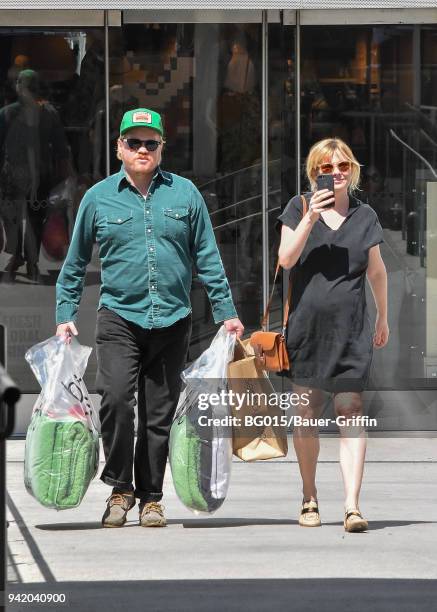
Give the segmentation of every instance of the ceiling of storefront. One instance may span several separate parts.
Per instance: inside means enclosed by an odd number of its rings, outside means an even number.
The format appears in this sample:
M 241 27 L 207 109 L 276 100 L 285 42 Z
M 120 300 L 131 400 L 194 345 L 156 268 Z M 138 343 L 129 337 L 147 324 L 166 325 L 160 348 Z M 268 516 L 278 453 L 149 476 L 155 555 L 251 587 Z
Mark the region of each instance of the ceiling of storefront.
M 400 8 L 436 8 L 436 0 L 30 0 L 2 0 L 1 9 L 64 9 L 68 8 L 81 9 L 166 9 L 170 10 L 179 9 L 269 9 L 332 9 L 373 8 L 381 9 Z

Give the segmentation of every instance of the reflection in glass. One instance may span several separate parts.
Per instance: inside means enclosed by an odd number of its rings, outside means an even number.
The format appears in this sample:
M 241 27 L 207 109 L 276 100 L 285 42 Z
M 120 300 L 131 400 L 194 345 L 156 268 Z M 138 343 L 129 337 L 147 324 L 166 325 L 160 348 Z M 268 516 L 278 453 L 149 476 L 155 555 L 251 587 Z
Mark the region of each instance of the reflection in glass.
M 17 270 L 26 263 L 27 278 L 35 282 L 39 282 L 39 270 L 38 265 L 44 226 L 47 220 L 48 209 L 47 204 L 51 189 L 68 176 L 69 153 L 64 130 L 58 113 L 42 93 L 39 74 L 34 70 L 27 68 L 18 73 L 16 83 L 17 101 L 4 106 L 0 111 L 0 145 L 2 153 L 0 164 L 0 187 L 2 203 L 2 217 L 6 237 L 5 252 L 11 255 L 5 269 L 7 282 L 15 280 Z
M 23 358 L 25 351 L 33 344 L 54 334 L 55 280 L 67 251 L 76 213 L 83 193 L 105 174 L 104 85 L 104 40 L 103 29 L 39 31 L 19 28 L 14 30 L 0 30 L 0 282 L 1 304 L 0 321 L 7 326 L 9 370 L 24 391 L 36 390 L 36 382 Z M 81 328 L 81 342 L 93 343 L 92 327 L 95 316 L 93 303 L 90 317 L 86 316 L 86 306 L 82 308 L 84 318 L 89 320 Z M 88 279 L 92 278 L 95 287 L 94 296 L 97 302 L 99 278 L 99 262 L 93 261 Z M 95 364 L 91 362 L 87 376 L 92 380 Z
M 163 159 L 163 168 L 189 178 L 196 184 L 206 201 L 237 309 L 248 331 L 259 324 L 262 305 L 261 148 L 261 93 L 260 88 L 261 26 L 257 24 L 146 24 L 125 26 L 119 31 L 110 31 L 110 46 L 111 170 L 116 171 L 119 167 L 114 147 L 121 116 L 128 108 L 145 107 L 158 111 L 164 118 L 166 141 Z M 190 358 L 194 358 L 209 341 L 215 329 L 207 296 L 194 275 L 192 292 L 193 330 Z
M 354 150 L 363 167 L 361 190 L 356 195 L 375 209 L 383 225 L 385 242 L 381 248 L 389 277 L 389 321 L 391 336 L 388 348 L 374 353 L 372 381 L 376 386 L 388 387 L 409 379 L 421 379 L 431 375 L 429 366 L 437 356 L 437 341 L 431 347 L 429 337 L 436 325 L 435 291 L 430 276 L 427 238 L 433 235 L 429 224 L 436 204 L 436 90 L 435 85 L 437 57 L 435 52 L 436 28 L 429 26 L 403 26 L 387 26 L 307 27 L 302 29 L 302 153 L 303 159 L 314 141 L 327 136 L 337 136 L 345 140 Z

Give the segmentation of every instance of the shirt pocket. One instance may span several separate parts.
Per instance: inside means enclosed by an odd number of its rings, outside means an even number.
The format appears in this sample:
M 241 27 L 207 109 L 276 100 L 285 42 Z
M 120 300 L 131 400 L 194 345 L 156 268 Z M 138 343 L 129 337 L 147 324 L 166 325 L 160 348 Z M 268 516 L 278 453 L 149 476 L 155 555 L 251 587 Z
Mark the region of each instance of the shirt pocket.
M 133 236 L 133 223 L 132 212 L 128 210 L 128 212 L 108 214 L 106 218 L 106 236 L 109 241 L 115 244 L 126 244 L 132 240 Z
M 175 207 L 171 209 L 164 209 L 164 235 L 168 238 L 174 240 L 185 240 L 188 234 L 189 224 L 189 211 L 187 207 Z

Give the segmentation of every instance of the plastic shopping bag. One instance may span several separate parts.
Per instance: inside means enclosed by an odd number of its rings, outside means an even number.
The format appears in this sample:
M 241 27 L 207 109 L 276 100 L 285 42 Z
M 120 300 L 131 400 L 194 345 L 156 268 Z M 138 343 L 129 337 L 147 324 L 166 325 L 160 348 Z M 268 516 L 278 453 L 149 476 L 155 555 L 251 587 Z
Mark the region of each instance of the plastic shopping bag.
M 73 508 L 80 504 L 91 481 L 97 475 L 99 456 L 99 437 L 95 417 L 95 413 L 82 378 L 92 349 L 86 346 L 82 346 L 73 336 L 69 345 L 60 337 L 55 336 L 34 346 L 26 352 L 25 356 L 42 389 L 33 410 L 30 424 L 26 436 L 24 474 L 24 481 L 26 488 L 42 505 L 59 510 Z
M 227 332 L 222 325 L 209 348 L 181 374 L 186 385 L 181 394 L 170 433 L 169 448 L 169 458 L 173 481 L 177 495 L 184 505 L 196 513 L 213 513 L 223 504 L 229 486 L 232 462 L 232 428 L 227 420 L 230 416 L 230 409 L 226 402 L 213 402 L 211 394 L 216 395 L 227 389 L 227 367 L 233 356 L 236 336 Z

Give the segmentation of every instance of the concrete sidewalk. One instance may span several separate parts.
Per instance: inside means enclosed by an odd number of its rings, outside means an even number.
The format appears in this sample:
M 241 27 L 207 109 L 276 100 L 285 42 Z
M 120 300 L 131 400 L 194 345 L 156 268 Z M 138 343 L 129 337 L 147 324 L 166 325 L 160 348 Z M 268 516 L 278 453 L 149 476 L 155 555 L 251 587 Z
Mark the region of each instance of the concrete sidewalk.
M 263 611 L 271 608 L 298 611 L 401 611 L 437 609 L 437 519 L 436 508 L 437 444 L 434 438 L 370 438 L 362 496 L 361 509 L 370 522 L 371 530 L 364 534 L 346 534 L 343 529 L 342 486 L 337 456 L 338 438 L 321 438 L 322 450 L 318 473 L 318 486 L 322 525 L 321 529 L 301 529 L 297 523 L 301 497 L 300 477 L 291 443 L 288 460 L 250 464 L 235 461 L 227 500 L 222 508 L 210 517 L 196 517 L 179 502 L 174 491 L 169 469 L 166 474 L 164 502 L 169 523 L 167 529 L 144 529 L 137 525 L 137 508 L 130 511 L 128 524 L 122 529 L 101 529 L 100 521 L 110 489 L 97 478 L 93 481 L 81 506 L 73 510 L 60 512 L 44 509 L 26 491 L 23 484 L 24 440 L 12 440 L 7 442 L 8 534 L 8 593 L 64 593 L 68 602 L 62 605 L 10 603 L 7 610 L 69 609 L 84 612 L 97 610 L 198 611 Z

